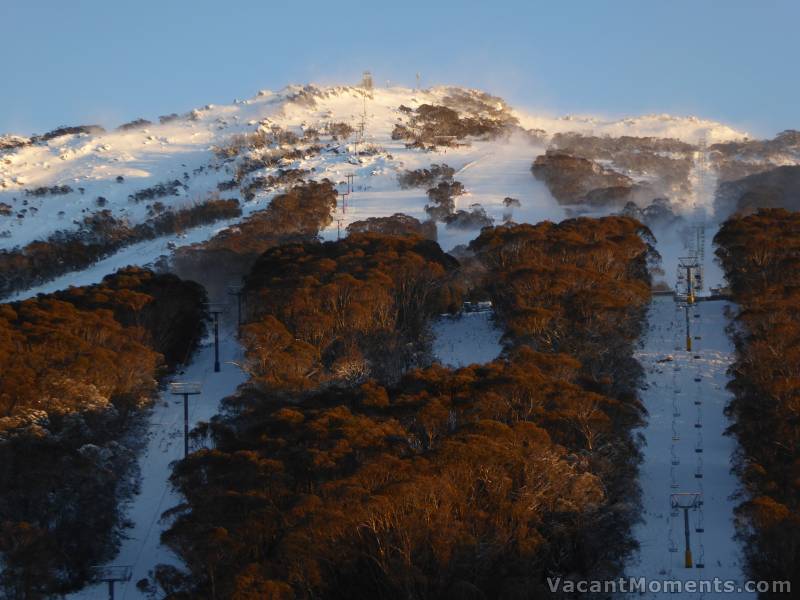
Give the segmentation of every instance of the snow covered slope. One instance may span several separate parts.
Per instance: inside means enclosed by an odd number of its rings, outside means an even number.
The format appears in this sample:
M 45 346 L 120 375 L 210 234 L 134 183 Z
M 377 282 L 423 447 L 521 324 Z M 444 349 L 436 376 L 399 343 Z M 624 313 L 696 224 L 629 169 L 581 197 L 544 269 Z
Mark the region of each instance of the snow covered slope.
M 559 117 L 551 117 L 517 112 L 521 125 L 530 129 L 541 129 L 550 134 L 572 132 L 577 132 L 587 135 L 619 137 L 625 136 L 672 138 L 695 144 L 702 139 L 712 143 L 746 139 L 748 134 L 716 121 L 690 116 L 684 117 L 666 114 L 653 114 L 615 119 L 611 119 L 588 115 L 570 115 Z
M 502 350 L 500 340 L 502 332 L 493 321 L 493 310 L 476 312 L 464 312 L 454 316 L 444 315 L 433 324 L 433 332 L 434 336 L 433 351 L 436 358 L 444 365 L 455 368 L 490 362 L 499 356 Z
M 216 156 L 213 148 L 226 145 L 234 135 L 277 126 L 298 133 L 333 122 L 345 122 L 355 127 L 364 119 L 366 142 L 380 147 L 384 151 L 353 166 L 345 154 L 329 153 L 280 165 L 285 168 L 314 169 L 314 176 L 336 178 L 351 170 L 370 182 L 361 184 L 364 191 L 398 191 L 394 181 L 398 169 L 429 165 L 433 161 L 447 161 L 460 168 L 481 157 L 491 156 L 496 149 L 519 157 L 521 168 L 532 161 L 538 151 L 519 140 L 512 140 L 510 151 L 505 140 L 475 145 L 468 148 L 451 149 L 443 156 L 407 149 L 401 141 L 391 140 L 391 131 L 401 115 L 400 106 L 415 108 L 424 103 L 441 104 L 451 95 L 477 93 L 451 87 L 415 90 L 404 88 L 380 88 L 366 98 L 359 87 L 290 86 L 278 92 L 263 91 L 253 98 L 219 106 L 209 105 L 176 117 L 127 129 L 95 133 L 69 134 L 11 149 L 0 150 L 0 201 L 10 207 L 10 214 L 0 217 L 0 250 L 47 238 L 53 231 L 74 229 L 84 216 L 98 210 L 97 197 L 105 198 L 111 214 L 137 224 L 148 217 L 147 202 L 130 202 L 129 196 L 162 183 L 179 182 L 175 195 L 156 198 L 170 209 L 203 201 L 216 192 L 218 183 L 231 180 L 236 162 Z M 592 131 L 597 134 L 674 136 L 693 142 L 702 134 L 715 141 L 738 139 L 747 135 L 719 123 L 692 118 L 655 115 L 610 121 L 592 117 L 545 117 L 507 108 L 525 129 L 544 129 L 547 134 L 569 131 Z M 71 191 L 30 195 L 26 190 L 67 186 Z M 424 191 L 418 190 L 416 201 L 404 207 L 411 211 L 424 205 Z M 222 193 L 223 197 L 237 195 L 236 190 Z M 498 98 L 498 107 L 506 107 Z
M 456 89 L 444 87 L 421 91 L 402 88 L 376 89 L 367 99 L 358 87 L 290 87 L 278 92 L 260 92 L 256 97 L 228 105 L 203 107 L 179 118 L 122 131 L 69 135 L 0 152 L 0 201 L 12 207 L 11 215 L 0 217 L 0 250 L 23 245 L 61 230 L 74 229 L 84 216 L 98 210 L 97 198 L 102 196 L 113 215 L 137 224 L 148 217 L 147 202 L 130 202 L 128 196 L 163 182 L 180 181 L 176 194 L 157 198 L 169 208 L 205 200 L 234 175 L 237 160 L 218 157 L 214 147 L 227 145 L 233 135 L 279 127 L 299 135 L 332 122 L 364 123 L 364 144 L 377 148 L 373 155 L 354 157 L 352 140 L 340 140 L 323 152 L 281 162 L 278 166 L 253 171 L 248 177 L 273 174 L 280 168 L 307 169 L 314 178 L 328 177 L 343 188 L 346 175 L 354 174 L 354 190 L 345 209 L 338 208 L 335 221 L 322 235 L 334 240 L 351 221 L 401 212 L 424 219 L 427 200 L 424 188 L 400 189 L 397 179 L 398 172 L 444 162 L 453 167 L 468 193 L 457 198 L 457 209 L 480 203 L 497 223 L 510 211 L 515 221 L 535 223 L 544 219 L 561 220 L 567 214 L 542 183 L 532 177 L 529 166 L 545 146 L 521 129 L 509 138 L 431 152 L 406 148 L 404 141 L 390 139 L 402 105 L 415 108 L 424 103 L 439 104 Z M 160 513 L 178 502 L 168 488 L 169 462 L 180 456 L 181 406 L 165 394 L 153 412 L 146 454 L 142 455 L 142 493 L 133 500 L 128 513 L 135 525 L 114 564 L 133 564 L 135 575 L 119 597 L 142 597 L 133 584 L 157 563 L 174 561 L 158 543 Z M 715 474 L 713 493 L 716 543 L 709 532 L 705 553 L 710 575 L 712 556 L 720 561 L 719 573 L 738 575 L 727 496 L 735 482 L 725 473 L 731 450 L 728 438 L 720 438 L 722 386 L 727 349 L 719 308 L 710 303 L 702 307 L 703 322 L 717 329 L 703 342 L 709 345 L 698 365 L 704 369 L 710 399 L 708 448 L 718 450 L 708 466 Z M 746 135 L 715 122 L 659 115 L 612 121 L 589 117 L 550 118 L 512 110 L 523 129 L 543 129 L 548 134 L 571 131 L 616 135 L 676 137 L 694 143 L 704 134 L 709 141 L 735 140 Z M 643 543 L 641 563 L 633 569 L 652 575 L 673 567 L 662 551 L 668 525 L 660 479 L 664 411 L 672 407 L 663 396 L 647 392 L 652 421 L 645 432 L 650 446 L 643 469 L 646 515 L 640 537 Z M 443 321 L 436 326 L 436 353 L 442 362 L 455 365 L 492 360 L 500 352 L 499 333 L 485 315 L 465 315 L 461 320 Z M 205 240 L 233 221 L 201 227 L 181 235 L 134 245 L 78 274 L 71 274 L 16 296 L 23 297 L 76 284 L 91 284 L 125 264 L 147 264 L 170 251 L 166 241 L 182 244 Z M 206 382 L 205 394 L 193 404 L 192 425 L 215 414 L 220 399 L 232 392 L 243 376 L 227 364 L 221 374 L 209 373 L 209 347 L 196 354 L 183 377 Z M 661 354 L 674 351 L 673 332 L 675 316 L 668 311 L 657 319 L 640 358 L 650 369 Z M 439 240 L 446 251 L 477 236 L 478 231 L 449 229 L 439 224 Z M 277 190 L 263 190 L 243 205 L 245 215 L 266 205 Z M 73 190 L 63 194 L 29 195 L 24 190 L 67 185 Z M 229 334 L 223 345 L 223 355 L 229 357 L 240 350 Z M 102 588 L 87 588 L 75 598 L 104 597 Z M 502 202 L 506 196 L 519 200 L 521 206 L 510 209 Z M 673 261 L 664 262 L 669 275 L 675 270 Z M 239 195 L 236 189 L 220 193 L 224 197 Z
M 117 584 L 116 597 L 124 599 L 147 598 L 147 594 L 137 588 L 136 583 L 149 576 L 151 570 L 158 564 L 180 565 L 179 559 L 167 548 L 160 543 L 160 535 L 168 526 L 161 513 L 178 505 L 181 499 L 175 492 L 168 480 L 173 462 L 183 457 L 183 399 L 172 395 L 167 388 L 152 408 L 149 417 L 145 450 L 139 458 L 140 490 L 126 508 L 126 517 L 132 524 L 113 563 L 132 567 L 132 577 L 129 582 Z M 208 339 L 181 373 L 173 378 L 177 380 L 202 383 L 202 394 L 190 397 L 189 408 L 190 429 L 218 413 L 220 400 L 234 393 L 238 385 L 247 380 L 244 374 L 233 362 L 241 361 L 241 348 L 231 328 L 221 331 L 220 347 L 221 373 L 213 372 L 214 342 Z M 109 596 L 105 584 L 87 587 L 69 597 L 77 599 L 104 599 Z
M 656 582 L 668 580 L 694 581 L 718 579 L 744 585 L 743 569 L 735 534 L 733 511 L 738 482 L 731 470 L 735 440 L 723 434 L 729 423 L 723 412 L 730 396 L 725 388 L 728 378 L 726 371 L 733 359 L 733 347 L 724 330 L 728 322 L 723 301 L 700 302 L 689 310 L 690 333 L 694 346 L 692 351 L 686 351 L 686 312 L 669 297 L 659 297 L 652 303 L 649 315 L 649 328 L 637 357 L 646 371 L 646 385 L 640 396 L 650 416 L 642 433 L 646 441 L 640 475 L 643 509 L 642 522 L 633 530 L 641 549 L 627 569 L 627 576 Z M 689 512 L 689 529 L 693 568 L 685 568 L 684 511 L 671 509 L 672 494 L 698 493 L 703 502 Z M 680 598 L 755 598 L 755 594 L 741 593 L 720 594 L 683 593 Z M 658 599 L 659 593 L 644 596 Z

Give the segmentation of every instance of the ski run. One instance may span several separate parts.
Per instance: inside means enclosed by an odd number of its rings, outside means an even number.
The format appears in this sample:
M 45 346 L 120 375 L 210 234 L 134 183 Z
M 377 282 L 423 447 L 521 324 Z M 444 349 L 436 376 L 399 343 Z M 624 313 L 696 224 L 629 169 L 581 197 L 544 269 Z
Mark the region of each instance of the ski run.
M 734 358 L 727 332 L 729 302 L 705 300 L 687 308 L 667 296 L 654 297 L 637 357 L 646 372 L 640 396 L 648 412 L 646 425 L 641 429 L 643 461 L 640 470 L 642 515 L 633 532 L 641 548 L 629 560 L 625 575 L 656 580 L 744 580 L 732 518 L 738 482 L 730 469 L 736 442 L 724 434 L 728 422 L 723 412 L 728 399 L 726 370 Z M 209 106 L 194 112 L 193 121 L 151 126 L 139 132 L 113 132 L 89 141 L 82 137 L 24 151 L 0 170 L 0 199 L 20 194 L 22 184 L 50 185 L 68 181 L 86 188 L 66 205 L 67 214 L 57 218 L 45 210 L 12 226 L 15 245 L 41 238 L 79 217 L 95 195 L 108 194 L 112 212 L 138 221 L 145 217 L 140 208 L 113 200 L 139 188 L 208 165 L 211 145 L 232 134 L 250 130 L 256 122 L 285 127 L 330 114 L 331 118 L 351 119 L 361 111 L 361 96 L 345 88 L 329 92 L 315 112 L 286 100 L 298 89 L 288 88 L 280 93 L 262 92 L 256 98 L 221 107 Z M 339 208 L 334 223 L 321 233 L 322 239 L 335 240 L 352 221 L 402 212 L 419 218 L 424 216 L 425 190 L 398 188 L 397 172 L 438 163 L 451 164 L 468 193 L 457 199 L 457 209 L 480 203 L 498 223 L 507 209 L 501 200 L 509 196 L 521 201 L 512 218 L 517 222 L 559 221 L 568 213 L 530 173 L 531 161 L 545 149 L 517 139 L 476 144 L 431 154 L 408 149 L 390 135 L 397 105 L 437 101 L 448 89 L 418 91 L 394 88 L 376 91 L 366 119 L 372 142 L 384 151 L 355 164 L 347 161 L 348 147 L 335 156 L 304 158 L 284 167 L 305 169 L 338 182 L 352 172 L 356 180 L 346 212 Z M 179 560 L 159 543 L 168 521 L 161 515 L 181 502 L 169 485 L 170 465 L 183 456 L 183 399 L 165 388 L 148 414 L 146 440 L 139 461 L 139 491 L 124 508 L 130 524 L 119 552 L 109 564 L 131 566 L 132 580 L 116 586 L 116 599 L 129 600 L 148 597 L 135 585 L 160 563 L 177 564 Z M 189 428 L 216 415 L 221 401 L 247 379 L 238 366 L 242 350 L 232 326 L 221 329 L 221 373 L 213 372 L 213 340 L 207 339 L 172 380 L 201 383 L 202 393 L 189 399 Z M 442 318 L 433 324 L 433 353 L 440 363 L 454 367 L 491 361 L 502 353 L 501 333 L 489 308 Z M 517 113 L 522 125 L 556 131 L 602 132 L 617 135 L 658 135 L 694 139 L 712 126 L 718 139 L 732 139 L 740 135 L 719 124 L 660 115 L 609 122 L 588 117 L 554 119 Z M 127 264 L 148 265 L 180 245 L 201 241 L 235 222 L 224 222 L 130 246 L 81 272 L 68 274 L 14 296 L 14 300 L 75 285 L 95 284 L 106 275 Z M 231 175 L 225 171 L 205 171 L 177 201 L 200 200 Z M 659 245 L 668 282 L 674 284 L 675 259 L 682 250 L 677 234 Z M 448 229 L 439 224 L 439 243 L 446 252 L 470 241 L 478 232 Z M 684 509 L 671 507 L 671 499 L 693 500 L 688 512 L 692 568 L 686 568 Z M 107 598 L 106 585 L 93 585 L 69 596 L 75 599 Z M 244 207 L 244 216 L 267 205 L 272 194 L 262 194 Z M 686 349 L 687 316 L 693 350 Z M 681 598 L 712 597 L 707 594 L 682 594 Z M 117 175 L 124 176 L 124 183 L 113 183 Z M 725 597 L 755 597 L 728 593 Z

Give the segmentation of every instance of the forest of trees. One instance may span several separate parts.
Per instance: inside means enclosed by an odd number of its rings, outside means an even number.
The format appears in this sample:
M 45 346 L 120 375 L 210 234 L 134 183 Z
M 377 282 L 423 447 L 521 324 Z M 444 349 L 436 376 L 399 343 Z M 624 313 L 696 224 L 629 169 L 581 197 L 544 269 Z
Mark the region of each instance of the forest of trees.
M 723 225 L 714 240 L 717 254 L 739 308 L 732 329 L 736 350 L 736 360 L 731 369 L 733 378 L 729 386 L 734 395 L 728 409 L 733 421 L 731 428 L 741 447 L 741 459 L 738 470 L 745 487 L 745 499 L 738 509 L 739 529 L 752 577 L 757 579 L 791 581 L 794 586 L 800 586 L 800 448 L 800 214 L 782 209 L 761 209 L 753 215 L 733 217 Z
M 38 240 L 19 248 L 0 250 L 0 298 L 72 271 L 82 269 L 130 244 L 190 229 L 205 224 L 241 216 L 241 209 L 236 199 L 211 199 L 204 202 L 176 210 L 167 210 L 139 224 L 132 225 L 125 219 L 115 218 L 109 210 L 102 210 L 86 216 L 75 231 L 57 231 L 44 240 Z
M 463 111 L 463 107 L 453 108 L 443 105 L 422 104 L 415 109 L 400 106 L 400 111 L 410 116 L 406 123 L 396 123 L 392 133 L 392 139 L 398 140 L 405 139 L 409 147 L 434 147 L 438 145 L 451 145 L 451 139 L 460 140 L 470 137 L 492 139 L 507 133 L 517 124 L 517 120 L 510 112 L 503 110 L 486 110 L 486 106 L 472 107 L 480 110 Z
M 537 598 L 549 596 L 545 576 L 615 575 L 634 544 L 627 530 L 635 510 L 637 449 L 630 432 L 643 415 L 633 390 L 640 375 L 631 356 L 649 297 L 648 263 L 656 258 L 645 228 L 634 220 L 617 217 L 486 229 L 472 247 L 472 264 L 458 266 L 432 242 L 410 236 L 389 238 L 361 233 L 337 243 L 279 246 L 259 259 L 247 281 L 249 313 L 243 333 L 254 380 L 225 402 L 226 412 L 194 432 L 212 443 L 176 465 L 172 482 L 187 501 L 170 513 L 175 520 L 162 538 L 186 563 L 188 573 L 161 564 L 155 579 L 168 598 Z M 332 377 L 341 361 L 372 365 L 395 360 L 404 331 L 424 332 L 427 316 L 459 303 L 463 292 L 491 295 L 506 326 L 506 352 L 493 363 L 454 370 L 435 364 L 409 370 L 397 380 L 395 371 L 345 369 L 356 377 Z
M 135 459 L 135 440 L 124 435 L 136 428 L 141 406 L 148 404 L 156 390 L 156 380 L 169 366 L 185 360 L 204 331 L 205 293 L 200 285 L 138 268 L 128 268 L 106 277 L 101 284 L 68 290 L 0 306 L 0 532 L 0 554 L 4 566 L 0 572 L 0 597 L 29 600 L 63 593 L 85 582 L 89 567 L 111 557 L 120 534 L 119 502 L 128 494 Z
M 370 217 L 364 220 L 354 221 L 345 228 L 348 234 L 373 232 L 379 234 L 400 236 L 407 235 L 417 235 L 436 242 L 438 235 L 436 225 L 433 221 L 429 220 L 422 222 L 415 218 L 401 213 L 396 213 L 386 217 Z
M 598 391 L 616 396 L 635 394 L 632 385 L 640 374 L 640 367 L 632 356 L 632 346 L 639 335 L 650 297 L 650 272 L 660 261 L 651 232 L 639 222 L 627 217 L 606 217 L 601 219 L 570 219 L 557 224 L 549 222 L 487 228 L 470 245 L 485 267 L 487 289 L 506 328 L 506 337 L 515 344 L 526 344 L 539 351 L 567 353 L 581 360 L 586 378 Z
M 285 192 L 274 196 L 265 210 L 255 212 L 235 226 L 224 230 L 206 242 L 178 249 L 173 256 L 173 268 L 181 277 L 203 282 L 211 298 L 225 297 L 225 287 L 231 283 L 239 283 L 262 252 L 276 245 L 316 240 L 320 230 L 331 224 L 338 194 L 333 183 L 326 179 L 319 182 L 313 181 L 299 183 Z
M 353 234 L 338 242 L 296 244 L 279 246 L 264 253 L 253 267 L 244 288 L 248 313 L 248 321 L 242 330 L 247 356 L 247 365 L 254 382 L 267 390 L 287 390 L 291 392 L 316 388 L 323 382 L 338 381 L 354 384 L 371 377 L 384 381 L 395 381 L 408 367 L 430 361 L 425 354 L 425 326 L 429 317 L 445 310 L 457 308 L 461 298 L 452 278 L 458 262 L 443 252 L 437 244 L 414 235 L 398 236 L 364 233 Z

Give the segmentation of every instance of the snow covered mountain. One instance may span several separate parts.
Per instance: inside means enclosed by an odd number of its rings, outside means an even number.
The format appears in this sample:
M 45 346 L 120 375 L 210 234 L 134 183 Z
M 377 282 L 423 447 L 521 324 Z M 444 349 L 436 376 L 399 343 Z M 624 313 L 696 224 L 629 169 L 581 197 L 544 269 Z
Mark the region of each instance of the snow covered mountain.
M 91 266 L 27 289 L 20 286 L 16 299 L 77 284 L 90 284 L 126 264 L 149 264 L 180 246 L 201 242 L 268 206 L 273 196 L 297 179 L 331 179 L 342 192 L 353 189 L 322 236 L 334 240 L 353 222 L 402 212 L 425 220 L 430 199 L 424 187 L 403 186 L 397 177 L 407 171 L 447 163 L 466 192 L 453 198 L 456 210 L 479 206 L 493 222 L 559 220 L 573 213 L 574 206 L 557 200 L 546 183 L 533 177 L 531 165 L 560 139 L 562 151 L 568 142 L 583 148 L 605 139 L 655 138 L 647 159 L 637 163 L 638 148 L 600 148 L 585 158 L 587 169 L 612 168 L 637 186 L 654 185 L 667 177 L 654 169 L 665 167 L 654 158 L 675 162 L 676 181 L 673 209 L 687 213 L 699 203 L 711 207 L 717 178 L 705 175 L 706 145 L 726 144 L 730 155 L 740 161 L 762 159 L 748 155 L 747 134 L 717 122 L 690 117 L 651 115 L 612 120 L 589 116 L 554 117 L 527 113 L 483 92 L 456 87 L 423 89 L 290 86 L 278 92 L 260 91 L 254 98 L 126 124 L 112 130 L 94 126 L 63 128 L 38 136 L 0 136 L 0 256 L 41 240 L 58 240 L 77 232 L 91 240 L 97 232 L 86 225 L 98 213 L 133 226 L 219 198 L 236 198 L 242 214 L 118 247 Z M 178 437 L 183 408 L 165 392 L 153 413 L 141 466 L 141 491 L 128 508 L 134 526 L 114 561 L 132 565 L 135 576 L 127 589 L 129 597 L 145 595 L 133 585 L 158 563 L 177 563 L 177 559 L 159 545 L 161 513 L 179 501 L 168 485 L 169 463 L 180 456 Z M 435 354 L 444 363 L 455 365 L 492 360 L 500 351 L 499 332 L 487 312 L 441 321 L 435 326 Z M 185 377 L 208 384 L 192 408 L 191 423 L 211 418 L 218 409 L 218 400 L 232 393 L 244 378 L 234 365 L 242 352 L 232 331 L 223 331 L 223 374 L 215 376 L 210 366 L 211 347 L 206 345 L 186 368 Z M 646 546 L 651 538 L 659 539 L 673 524 L 661 510 L 666 479 L 645 486 L 648 520 L 639 533 L 644 547 L 641 564 L 629 570 L 659 576 L 672 559 L 666 544 Z M 721 324 L 715 344 L 685 372 L 700 391 L 717 394 L 705 417 L 722 440 L 724 368 Z M 662 402 L 661 391 L 677 392 L 658 377 L 661 355 L 676 348 L 672 336 L 680 333 L 674 310 L 655 310 L 644 363 L 651 368 L 649 401 Z M 724 508 L 716 538 L 727 544 L 733 532 L 729 502 L 723 502 L 736 483 L 727 466 L 730 449 L 727 445 L 718 454 L 724 479 L 715 483 L 722 499 L 708 511 Z M 445 134 L 413 120 L 425 105 L 452 110 L 471 133 L 462 136 Z M 436 223 L 438 243 L 447 251 L 476 237 L 478 230 L 455 227 Z M 685 242 L 676 228 L 668 235 L 658 237 L 669 280 Z M 738 576 L 740 570 L 730 544 L 719 572 Z M 654 428 L 645 434 L 657 450 L 664 423 L 653 418 Z M 75 595 L 79 598 L 103 597 L 106 589 L 92 586 Z M 580 209 L 595 215 L 613 209 L 597 205 Z M 409 130 L 421 131 L 422 144 L 403 136 Z M 657 146 L 665 140 L 675 140 L 676 152 Z M 709 285 L 720 284 L 721 274 L 707 274 Z M 706 368 L 701 386 L 693 368 Z M 710 257 L 713 230 L 709 230 L 706 256 Z M 721 320 L 711 311 L 703 318 Z M 693 473 L 686 471 L 687 482 L 693 483 Z M 784 152 L 779 160 L 795 160 Z M 446 111 L 436 118 L 452 118 Z M 581 139 L 565 139 L 572 132 Z
M 298 135 L 339 121 L 358 129 L 363 119 L 365 138 L 385 151 L 363 158 L 358 170 L 373 176 L 388 175 L 393 182 L 398 169 L 422 162 L 419 152 L 406 150 L 403 143 L 390 139 L 394 126 L 404 116 L 400 106 L 414 108 L 424 104 L 458 106 L 463 112 L 499 111 L 516 120 L 518 132 L 535 132 L 541 145 L 554 133 L 575 132 L 599 135 L 672 137 L 694 143 L 702 135 L 711 142 L 745 139 L 746 134 L 716 122 L 689 117 L 653 115 L 617 120 L 569 116 L 556 118 L 530 114 L 510 108 L 501 100 L 476 91 L 450 87 L 438 87 L 426 90 L 399 88 L 374 89 L 366 96 L 360 87 L 323 87 L 313 86 L 290 86 L 278 92 L 260 91 L 255 97 L 225 105 L 208 105 L 181 115 L 166 115 L 153 122 L 142 119 L 108 131 L 99 127 L 65 128 L 35 137 L 7 136 L 0 138 L 0 202 L 7 208 L 0 212 L 0 248 L 10 248 L 46 238 L 56 231 L 74 229 L 86 215 L 103 208 L 131 223 L 143 222 L 152 212 L 152 205 L 135 199 L 151 196 L 170 209 L 203 201 L 218 193 L 235 172 L 235 161 L 216 152 L 237 135 L 280 128 Z M 276 168 L 300 168 L 315 172 L 313 176 L 337 178 L 343 174 L 341 154 L 328 152 L 306 158 L 284 159 Z M 446 159 L 462 167 L 476 158 L 480 143 L 468 148 L 449 149 Z M 537 151 L 529 145 L 519 149 L 530 163 Z

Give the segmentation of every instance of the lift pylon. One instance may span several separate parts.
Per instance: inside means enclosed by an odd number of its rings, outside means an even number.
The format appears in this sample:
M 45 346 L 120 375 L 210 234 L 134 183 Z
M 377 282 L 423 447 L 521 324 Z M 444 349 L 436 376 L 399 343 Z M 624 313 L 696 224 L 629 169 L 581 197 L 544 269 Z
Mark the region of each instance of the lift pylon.
M 699 492 L 681 492 L 671 494 L 670 499 L 671 509 L 683 510 L 684 518 L 685 550 L 684 555 L 684 566 L 687 568 L 693 568 L 690 534 L 689 510 L 694 510 L 698 508 L 701 495 Z
M 115 583 L 119 582 L 122 583 L 130 581 L 132 577 L 132 567 L 125 565 L 110 565 L 108 566 L 95 566 L 91 568 L 91 572 L 92 580 L 96 582 L 105 582 L 108 586 L 108 596 L 109 600 L 114 600 L 115 596 Z

